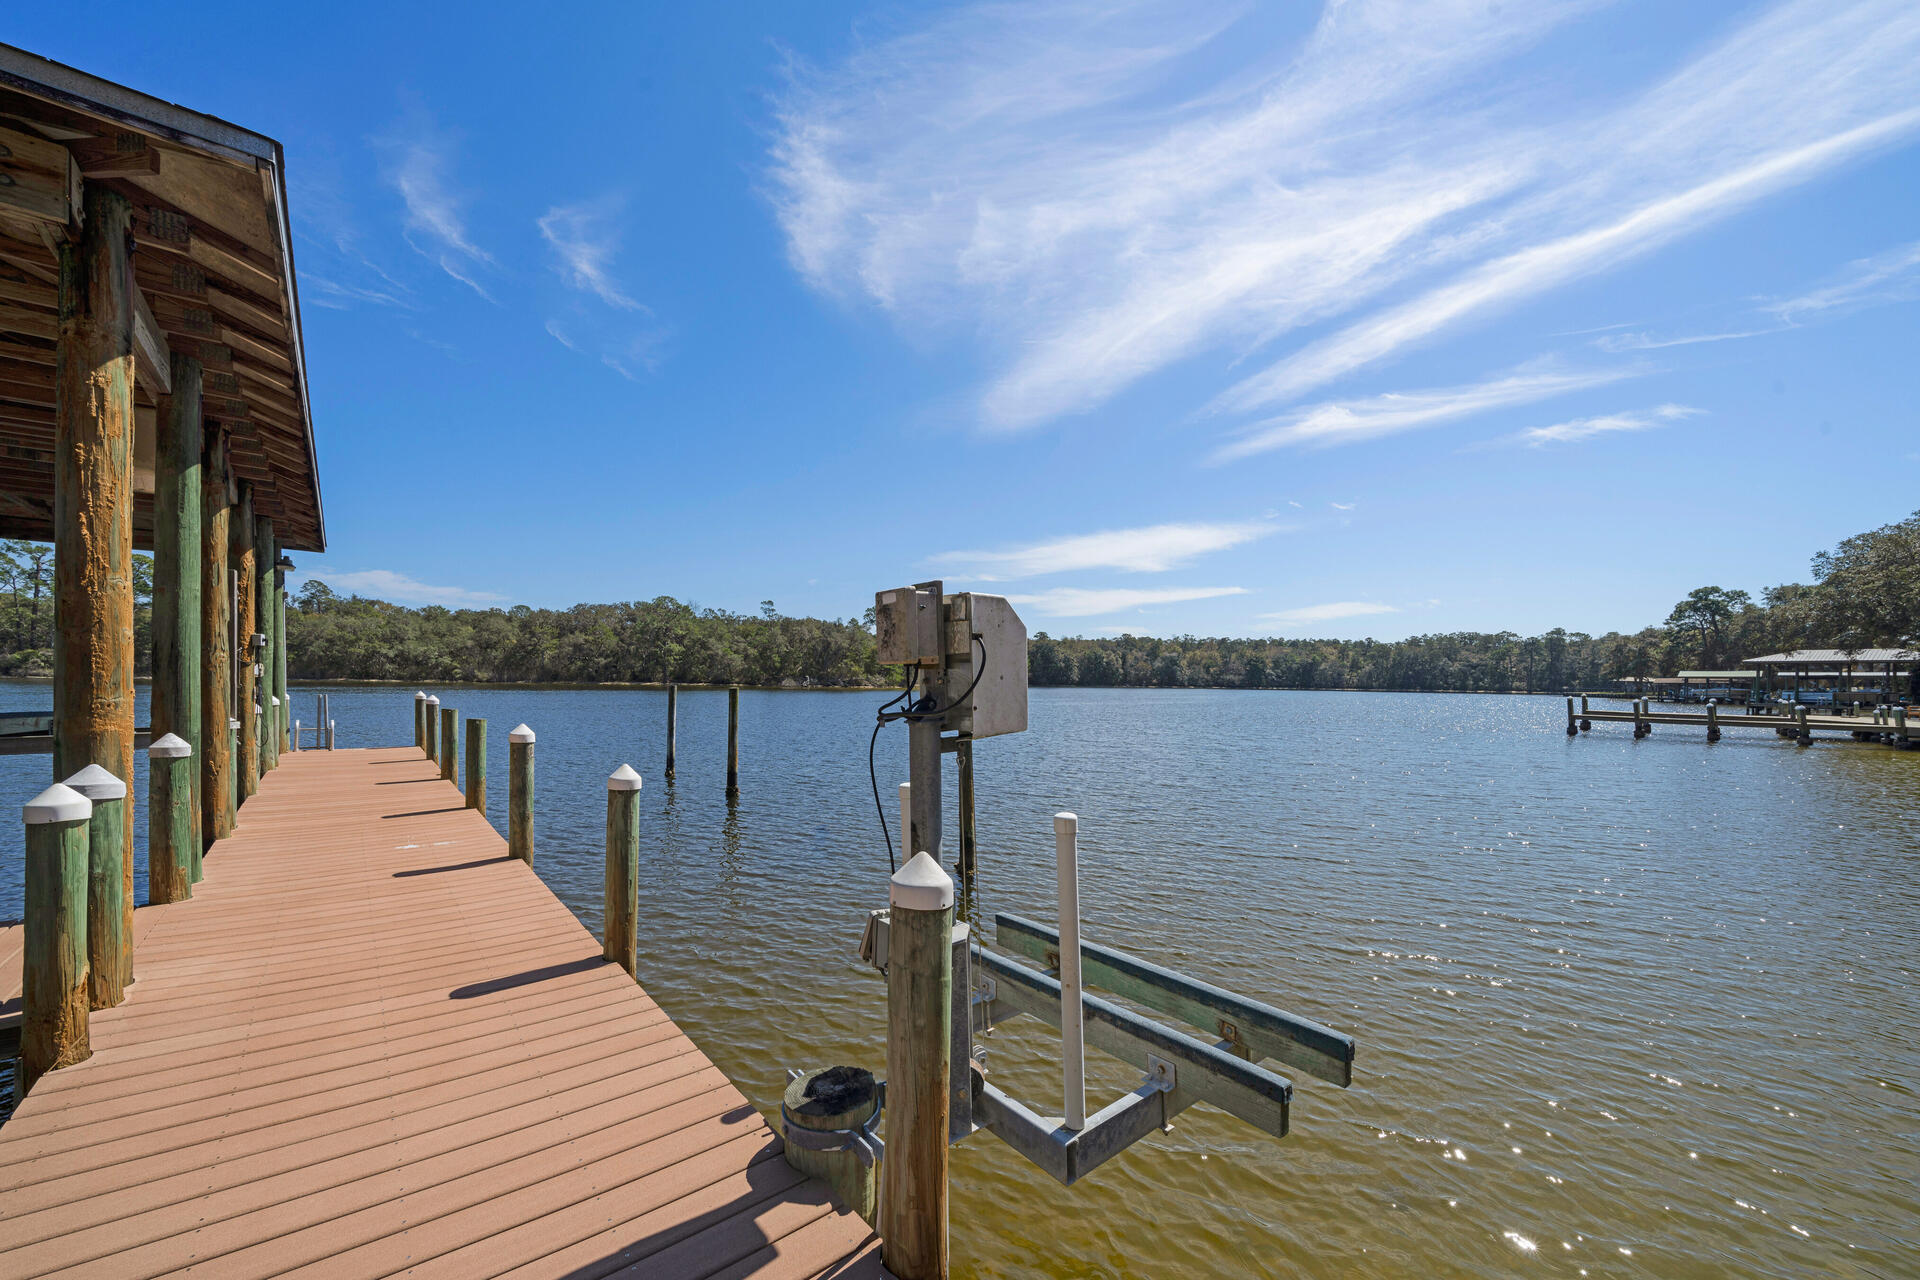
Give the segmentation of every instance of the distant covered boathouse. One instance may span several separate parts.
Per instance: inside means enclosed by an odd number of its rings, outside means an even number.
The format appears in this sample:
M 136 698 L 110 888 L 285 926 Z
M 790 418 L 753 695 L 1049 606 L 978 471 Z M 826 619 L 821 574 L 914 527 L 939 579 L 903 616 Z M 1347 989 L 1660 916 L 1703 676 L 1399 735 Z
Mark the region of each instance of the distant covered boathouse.
M 1781 700 L 1826 705 L 1875 705 L 1892 702 L 1920 703 L 1920 652 L 1890 648 L 1865 648 L 1854 650 L 1832 649 L 1803 649 L 1746 659 L 1744 665 L 1759 672 L 1756 698 L 1767 701 Z

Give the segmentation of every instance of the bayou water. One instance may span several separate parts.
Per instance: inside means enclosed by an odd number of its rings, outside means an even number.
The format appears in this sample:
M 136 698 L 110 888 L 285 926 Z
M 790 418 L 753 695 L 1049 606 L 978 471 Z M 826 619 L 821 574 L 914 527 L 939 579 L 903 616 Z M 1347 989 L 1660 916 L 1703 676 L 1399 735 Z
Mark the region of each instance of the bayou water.
M 980 743 L 976 752 L 981 877 L 969 907 L 985 927 L 999 909 L 1052 919 L 1052 812 L 1080 814 L 1085 934 L 1348 1031 L 1359 1042 L 1351 1090 L 1297 1076 L 1292 1136 L 1276 1142 L 1202 1106 L 1073 1188 L 1063 1190 L 984 1134 L 955 1152 L 951 1216 L 956 1274 L 967 1276 L 1911 1276 L 1920 1273 L 1920 1018 L 1913 945 L 1920 926 L 1920 755 L 1839 740 L 1801 749 L 1768 733 L 1661 730 L 1640 743 L 1615 724 L 1569 741 L 1557 698 L 1041 689 L 1026 734 Z M 863 910 L 885 904 L 887 867 L 866 755 L 878 694 L 744 692 L 741 801 L 729 809 L 724 793 L 725 693 L 681 694 L 677 783 L 663 785 L 664 693 L 438 689 L 446 703 L 489 721 L 491 819 L 505 830 L 507 731 L 523 720 L 538 730 L 537 870 L 591 929 L 599 930 L 605 775 L 625 761 L 644 773 L 640 948 L 644 984 L 758 1106 L 774 1107 L 788 1066 L 883 1063 L 884 984 L 854 958 Z M 994 1081 L 1043 1111 L 1058 1111 L 1057 1034 L 1019 1019 L 988 1042 Z M 341 747 L 410 741 L 412 689 L 332 691 Z M 22 885 L 18 821 L 0 824 L 0 917 L 18 918 Z M 17 806 L 46 783 L 47 757 L 0 758 L 0 799 Z M 906 760 L 903 729 L 881 732 L 878 775 L 889 823 Z M 1093 1106 L 1136 1084 L 1128 1069 L 1090 1053 Z M 44 706 L 45 685 L 2 684 L 0 708 Z M 313 691 L 295 691 L 295 714 L 311 719 Z

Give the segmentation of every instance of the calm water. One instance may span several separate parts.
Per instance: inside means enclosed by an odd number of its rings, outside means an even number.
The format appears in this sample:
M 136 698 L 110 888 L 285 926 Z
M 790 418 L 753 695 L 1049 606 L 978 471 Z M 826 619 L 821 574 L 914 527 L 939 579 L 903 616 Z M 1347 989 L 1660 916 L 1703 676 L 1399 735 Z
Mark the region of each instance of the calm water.
M 1291 1138 L 1276 1143 L 1204 1107 L 1066 1191 L 983 1134 L 955 1154 L 952 1216 L 956 1273 L 973 1276 L 1779 1276 L 1920 1275 L 1920 1049 L 1913 943 L 1920 929 L 1920 755 L 1838 741 L 1800 750 L 1766 733 L 1731 733 L 1717 746 L 1673 729 L 1636 744 L 1620 725 L 1567 741 L 1562 704 L 1552 698 L 1037 690 L 1030 732 L 977 748 L 982 916 L 1004 908 L 1052 918 L 1052 812 L 1080 813 L 1086 933 L 1349 1031 L 1360 1043 L 1352 1090 L 1298 1078 Z M 643 771 L 642 977 L 651 992 L 761 1107 L 776 1103 L 787 1065 L 883 1064 L 884 985 L 854 960 L 862 909 L 884 904 L 886 869 L 864 759 L 877 694 L 743 693 L 743 802 L 724 806 L 724 693 L 682 695 L 678 785 L 661 786 L 664 693 L 440 690 L 463 714 L 489 718 L 492 818 L 504 831 L 506 731 L 523 719 L 538 730 L 538 869 L 592 930 L 599 930 L 605 775 L 624 760 Z M 991 1040 L 995 1082 L 1046 1110 L 1057 1109 L 1056 1034 L 1024 1019 Z M 411 690 L 333 693 L 343 747 L 410 741 Z M 0 822 L 0 917 L 20 910 L 19 826 Z M 24 802 L 45 780 L 46 757 L 0 759 L 0 800 Z M 882 795 L 905 775 L 904 729 L 881 735 Z M 46 687 L 3 685 L 0 707 L 43 705 Z M 1112 1062 L 1093 1076 L 1107 1098 L 1134 1082 Z

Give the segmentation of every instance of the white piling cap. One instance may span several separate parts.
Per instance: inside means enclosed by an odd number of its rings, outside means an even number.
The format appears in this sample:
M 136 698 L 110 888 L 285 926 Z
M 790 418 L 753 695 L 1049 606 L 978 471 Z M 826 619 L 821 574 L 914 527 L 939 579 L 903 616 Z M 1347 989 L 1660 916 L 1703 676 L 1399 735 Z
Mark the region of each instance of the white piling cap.
M 890 882 L 890 904 L 894 907 L 912 910 L 933 911 L 944 910 L 953 906 L 955 898 L 953 879 L 927 851 L 918 853 L 892 876 Z
M 280 704 L 280 699 L 276 696 L 270 696 L 271 705 L 278 707 Z
M 240 728 L 240 721 L 237 719 L 229 719 L 229 730 L 236 730 Z
M 1056 834 L 1064 834 L 1077 831 L 1077 814 L 1070 812 L 1055 813 L 1053 820 Z
M 101 765 L 94 763 L 86 766 L 65 780 L 62 785 L 93 802 L 123 799 L 127 792 L 126 784 Z
M 536 739 L 535 732 L 523 722 L 509 732 L 509 742 L 519 744 L 533 744 Z
M 150 743 L 148 750 L 150 758 L 163 759 L 172 759 L 188 757 L 192 755 L 191 745 L 173 733 L 168 733 Z
M 86 797 L 62 784 L 54 784 L 23 806 L 23 818 L 27 825 L 62 823 L 90 819 L 93 803 Z
M 424 692 L 418 692 L 418 690 L 414 696 L 417 701 L 424 701 L 427 696 Z
M 429 695 L 425 700 L 429 705 L 437 707 L 440 701 L 436 695 Z
M 629 764 L 623 764 L 608 779 L 608 791 L 613 792 L 639 792 L 642 788 L 642 778 Z

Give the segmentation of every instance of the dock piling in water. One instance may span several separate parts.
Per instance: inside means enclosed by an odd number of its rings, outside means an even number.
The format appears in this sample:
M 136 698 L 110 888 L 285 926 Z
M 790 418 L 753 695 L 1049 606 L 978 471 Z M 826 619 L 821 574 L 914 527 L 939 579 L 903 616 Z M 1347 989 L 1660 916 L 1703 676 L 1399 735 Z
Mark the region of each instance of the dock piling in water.
M 191 898 L 191 852 L 197 838 L 193 789 L 194 765 L 190 743 L 170 732 L 149 743 L 148 873 L 150 901 L 155 904 L 182 901 Z
M 1720 741 L 1721 733 L 1718 722 L 1717 701 L 1709 700 L 1707 707 L 1707 739 L 1710 743 Z
M 90 800 L 62 784 L 54 784 L 22 808 L 25 827 L 25 911 L 22 964 L 21 1094 L 48 1071 L 80 1062 L 91 1056 L 88 935 Z
M 443 780 L 456 781 L 458 738 L 458 726 L 457 711 L 449 706 L 440 710 L 440 772 Z
M 534 758 L 535 733 L 523 722 L 509 733 L 510 755 L 508 823 L 509 855 L 523 861 L 531 868 L 534 860 L 533 842 Z
M 88 829 L 87 948 L 89 967 L 89 997 L 94 1010 L 122 1004 L 131 976 L 131 932 L 125 925 L 124 848 L 126 784 L 98 764 L 90 764 L 63 781 L 64 786 L 91 802 Z
M 727 776 L 726 795 L 729 801 L 737 800 L 739 795 L 739 755 L 738 744 L 739 722 L 739 685 L 729 686 L 728 695 Z
M 677 710 L 677 685 L 669 683 L 667 692 L 666 747 L 664 779 L 668 784 L 674 782 L 676 767 Z
M 639 835 L 638 826 L 638 803 L 643 779 L 625 763 L 608 778 L 603 956 L 620 964 L 629 975 L 637 977 L 637 906 Z
M 883 1263 L 899 1280 L 943 1280 L 948 1275 L 949 1115 L 954 881 L 928 851 L 914 853 L 890 880 L 887 1061 L 888 1098 L 885 1113 L 884 1191 L 880 1203 Z
M 486 753 L 487 721 L 483 718 L 468 718 L 466 722 L 465 779 L 466 806 L 486 814 L 486 784 L 487 762 Z
M 864 1140 L 880 1106 L 880 1090 L 871 1072 L 848 1065 L 797 1073 L 783 1094 L 782 1129 L 785 1163 L 801 1174 L 826 1180 L 843 1201 L 871 1225 L 877 1219 L 879 1168 L 873 1149 Z
M 1578 730 L 1574 698 L 1569 695 L 1566 700 L 1567 721 L 1566 730 L 1567 737 L 1577 736 Z

